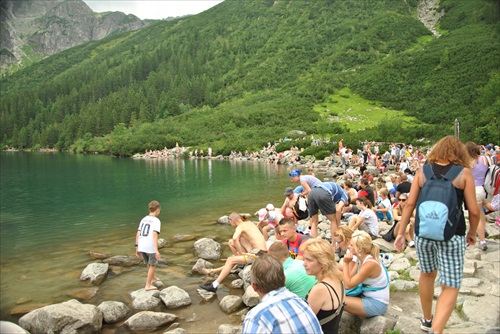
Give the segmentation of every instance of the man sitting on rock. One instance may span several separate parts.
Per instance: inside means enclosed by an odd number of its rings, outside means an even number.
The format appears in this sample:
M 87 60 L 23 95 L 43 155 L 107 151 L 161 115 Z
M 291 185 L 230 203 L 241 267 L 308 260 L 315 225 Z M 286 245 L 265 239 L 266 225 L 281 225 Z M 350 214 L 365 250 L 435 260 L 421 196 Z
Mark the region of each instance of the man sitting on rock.
M 296 225 L 294 221 L 289 218 L 283 218 L 280 222 L 279 226 L 280 228 L 280 233 L 282 238 L 282 242 L 285 243 L 289 251 L 291 258 L 300 260 L 303 258 L 303 254 L 300 251 L 300 247 L 302 243 L 311 237 L 308 235 L 301 234 L 296 231 Z
M 285 286 L 285 276 L 283 266 L 276 260 L 268 255 L 264 255 L 256 260 L 252 267 L 250 277 L 252 286 L 259 296 L 260 302 L 246 314 L 242 327 L 242 334 L 265 333 L 322 333 L 322 329 L 316 316 L 313 312 L 308 303 L 302 298 L 290 292 Z
M 301 298 L 305 298 L 313 286 L 316 284 L 317 280 L 314 276 L 307 275 L 304 265 L 302 260 L 295 260 L 291 258 L 288 249 L 284 243 L 280 242 L 274 242 L 269 248 L 269 254 L 283 265 L 285 276 L 286 277 L 285 286 L 292 292 L 296 294 Z
M 206 284 L 200 285 L 200 288 L 212 292 L 216 292 L 219 285 L 230 273 L 232 269 L 235 265 L 242 265 L 251 264 L 260 255 L 267 253 L 267 247 L 264 237 L 258 228 L 253 222 L 247 221 L 243 221 L 238 213 L 234 212 L 229 215 L 230 224 L 236 228 L 236 229 L 231 240 L 234 247 L 233 255 L 228 258 L 223 266 L 215 269 L 203 269 L 204 274 L 211 276 L 219 274 L 218 278 L 210 284 Z M 243 240 L 250 246 L 251 251 L 247 252 L 245 248 L 244 250 L 241 246 Z

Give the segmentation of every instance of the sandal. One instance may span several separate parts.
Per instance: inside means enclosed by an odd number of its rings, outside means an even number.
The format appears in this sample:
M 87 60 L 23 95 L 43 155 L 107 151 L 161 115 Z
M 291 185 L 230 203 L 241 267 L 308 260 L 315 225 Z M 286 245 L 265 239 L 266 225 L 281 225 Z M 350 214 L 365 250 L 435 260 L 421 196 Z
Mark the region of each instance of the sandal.
M 202 271 L 204 274 L 212 277 L 215 275 L 214 269 L 208 268 L 203 268 Z

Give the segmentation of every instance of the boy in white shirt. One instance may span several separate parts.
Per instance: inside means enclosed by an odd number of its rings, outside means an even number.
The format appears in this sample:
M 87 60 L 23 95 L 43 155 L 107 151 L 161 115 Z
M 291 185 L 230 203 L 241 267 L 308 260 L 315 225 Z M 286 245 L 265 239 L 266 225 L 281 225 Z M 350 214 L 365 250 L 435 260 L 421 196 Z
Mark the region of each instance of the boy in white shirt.
M 160 258 L 160 254 L 158 248 L 158 234 L 160 233 L 161 223 L 159 219 L 157 218 L 160 213 L 161 209 L 159 202 L 155 201 L 151 201 L 148 206 L 149 211 L 149 215 L 145 216 L 141 221 L 136 236 L 136 255 L 139 259 L 142 255 L 145 264 L 147 264 L 148 270 L 145 290 L 157 290 L 157 288 L 151 284 L 159 280 L 159 278 L 155 276 L 155 268 L 157 263 Z

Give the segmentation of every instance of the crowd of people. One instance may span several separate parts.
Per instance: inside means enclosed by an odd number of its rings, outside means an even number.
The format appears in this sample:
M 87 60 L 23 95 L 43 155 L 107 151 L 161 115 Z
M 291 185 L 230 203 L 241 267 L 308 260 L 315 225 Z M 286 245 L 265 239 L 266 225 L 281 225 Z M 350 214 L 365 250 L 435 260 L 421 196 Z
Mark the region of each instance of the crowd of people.
M 498 195 L 500 181 L 496 181 L 494 193 L 486 194 L 483 188 L 486 170 L 492 165 L 497 165 L 500 154 L 500 147 L 491 145 L 482 146 L 471 142 L 464 144 L 453 135 L 442 139 L 425 154 L 409 145 L 395 144 L 383 154 L 377 146 L 366 142 L 357 159 L 349 155 L 351 151 L 339 141 L 339 153 L 345 172 L 336 182 L 322 182 L 310 169 L 305 173 L 297 169 L 289 173 L 290 180 L 298 185 L 284 189 L 284 203 L 279 208 L 270 203 L 256 212 L 257 224 L 234 212 L 228 218 L 235 231 L 228 244 L 232 254 L 220 268 L 202 270 L 204 274 L 216 278 L 212 283 L 200 285 L 202 289 L 216 293 L 219 286 L 235 267 L 251 264 L 251 285 L 262 301 L 245 316 L 242 333 L 270 333 L 275 332 L 298 333 L 338 333 L 341 316 L 345 312 L 364 317 L 382 316 L 386 313 L 390 301 L 389 276 L 386 268 L 390 263 L 373 240 L 382 237 L 388 241 L 393 241 L 397 252 L 409 247 L 416 248 L 421 270 L 419 286 L 422 311 L 421 330 L 441 334 L 455 305 L 463 274 L 465 248 L 475 244 L 477 231 L 481 251 L 487 251 L 484 210 L 499 210 Z M 457 215 L 444 217 L 454 228 L 451 232 L 444 230 L 443 239 L 430 237 L 422 232 L 429 227 L 426 196 L 433 191 L 437 180 L 449 183 L 457 210 Z M 155 251 L 143 258 L 149 267 L 146 289 L 152 289 L 157 248 L 155 239 L 148 239 L 148 247 Z M 330 222 L 330 234 L 319 236 L 318 225 L 320 212 Z M 432 315 L 435 278 L 441 285 L 441 292 Z M 159 214 L 159 204 L 150 208 L 150 214 L 144 221 L 153 219 L 158 226 L 154 231 L 159 232 L 159 225 L 154 218 Z M 376 177 L 369 172 L 367 166 L 381 167 L 386 177 Z M 142 240 L 143 222 L 137 234 L 138 256 L 143 252 Z M 381 237 L 379 227 L 382 221 L 391 225 L 390 230 Z M 441 217 L 440 206 L 434 206 L 434 215 Z M 355 160 L 359 169 L 349 168 Z M 445 213 L 454 211 L 450 203 Z M 468 210 L 467 222 L 463 210 Z

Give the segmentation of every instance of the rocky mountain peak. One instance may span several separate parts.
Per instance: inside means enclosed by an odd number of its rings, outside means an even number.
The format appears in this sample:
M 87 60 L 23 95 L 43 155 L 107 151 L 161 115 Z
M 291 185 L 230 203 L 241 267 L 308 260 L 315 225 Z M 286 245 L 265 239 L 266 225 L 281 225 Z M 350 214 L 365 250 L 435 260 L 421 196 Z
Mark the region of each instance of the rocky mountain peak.
M 83 0 L 39 0 L 30 1 L 2 0 L 0 4 L 0 68 L 4 71 L 8 68 L 23 66 L 69 48 L 94 40 L 98 40 L 116 32 L 135 30 L 143 27 L 147 24 L 133 15 L 117 12 L 95 13 Z

